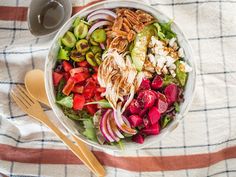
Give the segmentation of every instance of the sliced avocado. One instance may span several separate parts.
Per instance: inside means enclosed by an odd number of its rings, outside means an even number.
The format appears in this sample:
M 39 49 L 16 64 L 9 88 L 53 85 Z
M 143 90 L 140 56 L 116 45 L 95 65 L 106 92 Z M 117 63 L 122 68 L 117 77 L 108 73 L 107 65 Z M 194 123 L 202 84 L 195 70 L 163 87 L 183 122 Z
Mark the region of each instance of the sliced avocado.
M 180 67 L 181 64 L 179 60 L 175 62 L 176 66 L 176 77 L 178 80 L 181 86 L 185 86 L 187 78 L 188 74 L 187 76 L 187 73 L 181 70 Z
M 61 47 L 60 47 L 57 57 L 57 59 L 64 60 L 69 60 L 68 51 L 66 50 Z
M 76 40 L 76 39 L 73 33 L 69 31 L 67 31 L 61 40 L 62 44 L 63 44 L 67 47 L 72 48 L 75 46 Z
M 138 71 L 142 71 L 143 65 L 144 64 L 147 52 L 148 43 L 150 42 L 151 38 L 151 37 L 155 35 L 156 31 L 155 27 L 153 25 L 149 25 L 149 26 L 144 27 L 144 29 L 139 33 L 137 35 L 134 42 L 134 46 L 131 52 L 131 55 L 133 63 Z

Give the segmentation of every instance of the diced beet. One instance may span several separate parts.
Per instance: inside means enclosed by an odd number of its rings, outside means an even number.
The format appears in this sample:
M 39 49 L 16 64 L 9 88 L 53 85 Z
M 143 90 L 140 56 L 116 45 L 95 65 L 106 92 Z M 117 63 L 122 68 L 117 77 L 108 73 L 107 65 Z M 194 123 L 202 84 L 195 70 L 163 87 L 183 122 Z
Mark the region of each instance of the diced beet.
M 83 95 L 75 94 L 73 100 L 73 109 L 76 110 L 82 110 L 85 103 L 85 99 Z
M 69 62 L 65 61 L 64 60 L 62 64 L 65 72 L 69 72 L 73 67 L 72 66 Z
M 149 108 L 153 106 L 156 100 L 156 98 L 157 98 L 155 93 L 152 92 L 154 91 L 149 90 L 145 90 L 141 92 L 140 92 L 137 98 L 138 101 L 142 109 L 143 108 Z
M 151 84 L 152 89 L 157 89 L 162 87 L 163 83 L 163 78 L 162 80 L 161 76 L 157 75 L 157 77 L 156 75 Z
M 84 86 L 77 85 L 76 84 L 72 90 L 72 92 L 77 93 L 78 93 L 82 94 L 84 89 Z
M 137 115 L 131 115 L 131 117 L 130 115 L 128 119 L 132 127 L 136 127 L 142 125 L 143 121 L 141 117 Z
M 64 75 L 56 72 L 53 72 L 53 84 L 54 86 L 58 86 L 59 83 L 63 76 Z
M 132 141 L 137 143 L 142 144 L 144 143 L 144 138 L 141 134 L 137 134 L 132 137 Z
M 142 117 L 147 113 L 148 109 L 143 109 L 139 112 L 139 116 Z
M 142 133 L 146 135 L 155 135 L 159 134 L 160 130 L 160 128 L 159 124 L 155 123 L 157 124 L 155 124 L 148 126 L 141 130 Z
M 129 111 L 133 114 L 137 114 L 141 111 L 141 107 L 139 103 L 136 99 L 133 99 L 130 104 L 128 108 L 129 108 Z
M 87 61 L 83 61 L 81 62 L 76 62 L 77 65 L 83 67 L 89 66 L 89 63 Z
M 149 117 L 150 122 L 152 125 L 157 123 L 160 118 L 160 111 L 159 113 L 158 108 L 154 107 L 152 107 L 149 111 L 148 115 Z
M 150 80 L 146 78 L 143 78 L 143 79 L 139 87 L 139 90 L 149 90 L 151 88 L 150 84 Z
M 166 98 L 165 95 L 159 92 L 158 93 L 158 100 L 156 106 L 158 109 L 160 113 L 164 113 L 168 108 L 168 103 Z
M 68 96 L 71 92 L 75 84 L 75 82 L 73 78 L 71 76 L 67 81 L 67 82 L 62 91 L 62 93 L 63 93 Z
M 164 93 L 167 99 L 167 101 L 169 104 L 170 105 L 174 103 L 177 99 L 178 93 L 178 89 L 176 84 L 171 84 L 169 85 L 165 88 Z
M 97 109 L 97 108 L 96 104 L 89 104 L 91 105 L 86 105 L 85 107 L 88 112 L 92 115 L 94 115 L 96 113 Z
M 147 116 L 146 115 L 143 119 L 143 123 L 145 127 L 149 126 L 150 124 L 150 122 Z

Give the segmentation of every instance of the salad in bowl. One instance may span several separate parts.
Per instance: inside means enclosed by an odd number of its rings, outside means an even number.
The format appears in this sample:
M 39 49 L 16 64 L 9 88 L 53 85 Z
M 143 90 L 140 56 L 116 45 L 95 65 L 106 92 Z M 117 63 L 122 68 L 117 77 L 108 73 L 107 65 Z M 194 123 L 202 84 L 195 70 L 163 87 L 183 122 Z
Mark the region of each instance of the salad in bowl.
M 178 36 L 172 29 L 172 20 L 163 22 L 151 13 L 139 8 L 119 7 L 114 8 L 92 9 L 85 16 L 79 15 L 74 18 L 69 27 L 58 39 L 57 52 L 53 68 L 50 77 L 53 83 L 54 95 L 53 104 L 50 98 L 50 103 L 54 105 L 63 112 L 64 117 L 76 124 L 76 130 L 81 138 L 102 146 L 120 146 L 122 149 L 126 143 L 130 143 L 145 144 L 145 139 L 151 137 L 158 137 L 171 123 L 175 121 L 180 113 L 182 105 L 185 101 L 185 89 L 188 82 L 189 76 L 193 70 L 193 66 L 186 61 L 184 48 L 179 43 Z

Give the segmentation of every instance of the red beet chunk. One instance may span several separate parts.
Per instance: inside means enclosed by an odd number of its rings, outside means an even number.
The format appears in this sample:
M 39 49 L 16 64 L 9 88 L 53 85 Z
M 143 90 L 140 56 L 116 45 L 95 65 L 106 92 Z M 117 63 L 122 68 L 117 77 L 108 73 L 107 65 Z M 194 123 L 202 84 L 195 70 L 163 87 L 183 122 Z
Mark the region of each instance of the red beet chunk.
M 139 90 L 149 90 L 151 88 L 150 84 L 150 80 L 146 78 L 143 78 L 143 79 L 139 87 Z
M 142 109 L 143 108 L 149 108 L 153 106 L 155 102 L 156 98 L 156 94 L 154 93 L 152 92 L 154 91 L 149 90 L 145 90 L 141 92 L 140 92 L 137 98 L 138 101 Z
M 168 108 L 168 103 L 166 98 L 165 95 L 159 92 L 158 93 L 158 100 L 156 106 L 158 109 L 160 113 L 164 113 Z
M 130 104 L 128 108 L 129 108 L 129 111 L 133 114 L 137 114 L 141 111 L 141 107 L 139 103 L 136 99 L 133 99 Z
M 163 83 L 163 79 L 159 76 L 158 75 L 156 76 L 155 77 L 152 82 L 151 85 L 152 89 L 158 89 L 162 87 Z
M 143 121 L 141 117 L 137 115 L 131 115 L 131 117 L 130 115 L 128 119 L 132 127 L 136 127 L 142 125 L 143 123 Z
M 167 99 L 167 101 L 169 104 L 170 105 L 174 103 L 177 99 L 178 93 L 178 89 L 176 84 L 171 84 L 169 85 L 165 88 L 164 93 Z
M 158 108 L 154 107 L 152 107 L 149 112 L 148 114 L 150 122 L 152 125 L 157 123 L 160 118 L 160 111 L 159 113 Z
M 160 130 L 160 128 L 159 124 L 155 123 L 157 124 L 154 124 L 144 128 L 143 130 L 142 128 L 142 133 L 146 135 L 155 135 L 159 134 Z
M 143 144 L 144 142 L 144 138 L 141 134 L 137 134 L 132 137 L 132 141 L 137 142 L 135 143 Z

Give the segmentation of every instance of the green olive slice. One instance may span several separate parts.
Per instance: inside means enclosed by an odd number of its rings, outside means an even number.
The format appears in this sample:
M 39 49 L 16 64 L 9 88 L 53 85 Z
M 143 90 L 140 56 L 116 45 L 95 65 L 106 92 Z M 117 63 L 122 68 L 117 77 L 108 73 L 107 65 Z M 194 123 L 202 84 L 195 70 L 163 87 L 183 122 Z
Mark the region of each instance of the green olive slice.
M 82 39 L 86 37 L 88 33 L 88 26 L 82 22 L 78 22 L 80 23 L 74 28 L 74 33 L 77 39 Z
M 97 63 L 95 61 L 95 57 L 93 53 L 91 52 L 87 52 L 86 55 L 86 59 L 88 63 L 92 66 L 97 66 Z
M 89 49 L 90 48 L 87 40 L 83 39 L 79 40 L 76 44 L 76 48 L 78 52 L 82 53 L 86 53 Z
M 92 34 L 91 36 L 95 42 L 101 43 L 106 41 L 106 33 L 104 29 L 96 29 Z
M 81 54 L 83 53 L 81 53 L 76 50 L 72 50 L 70 53 L 70 58 L 76 62 L 80 62 L 85 60 L 85 57 Z
M 69 31 L 67 31 L 61 40 L 62 44 L 63 44 L 67 47 L 72 48 L 75 46 L 76 40 L 76 39 L 73 33 Z
M 102 53 L 102 49 L 98 46 L 91 46 L 91 51 L 92 51 L 94 55 L 98 53 Z

